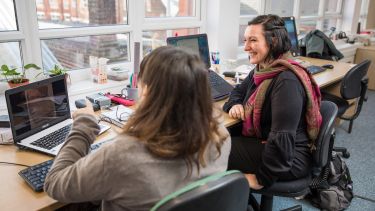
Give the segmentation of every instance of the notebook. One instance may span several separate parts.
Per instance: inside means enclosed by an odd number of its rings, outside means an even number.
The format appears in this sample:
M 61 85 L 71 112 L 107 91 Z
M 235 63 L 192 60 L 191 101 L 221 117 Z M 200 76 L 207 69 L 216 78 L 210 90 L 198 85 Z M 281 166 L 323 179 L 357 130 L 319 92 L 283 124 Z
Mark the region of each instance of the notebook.
M 16 145 L 25 147 L 52 155 L 57 155 L 64 142 L 66 137 L 70 131 L 73 120 L 71 119 L 68 95 L 65 77 L 66 76 L 62 75 L 53 77 L 8 90 L 6 90 L 5 95 L 8 111 L 13 139 Z M 102 132 L 110 128 L 108 126 L 100 125 L 101 131 Z
M 211 93 L 213 100 L 218 101 L 224 99 L 230 94 L 234 87 L 231 85 L 214 71 L 208 69 L 211 67 L 208 42 L 206 34 L 197 34 L 195 35 L 181 36 L 175 37 L 171 37 L 167 38 L 167 44 L 178 47 L 191 50 L 194 53 L 198 54 L 202 60 L 205 64 L 208 70 L 208 75 L 211 87 Z

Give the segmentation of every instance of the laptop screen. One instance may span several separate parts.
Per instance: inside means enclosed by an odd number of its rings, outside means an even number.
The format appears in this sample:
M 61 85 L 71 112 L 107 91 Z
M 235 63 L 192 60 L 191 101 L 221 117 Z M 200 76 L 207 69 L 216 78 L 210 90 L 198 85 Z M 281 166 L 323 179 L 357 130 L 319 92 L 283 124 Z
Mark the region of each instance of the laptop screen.
M 57 76 L 12 89 L 6 91 L 6 97 L 9 116 L 14 140 L 17 141 L 34 134 L 40 131 L 67 119 L 70 118 L 70 113 L 67 90 L 65 80 L 65 76 Z
M 290 50 L 293 56 L 299 56 L 300 54 L 300 50 L 299 50 L 297 33 L 295 23 L 295 18 L 293 17 L 283 17 L 283 18 L 285 25 L 287 31 L 290 39 L 291 43 L 292 46 Z
M 167 44 L 170 45 L 187 49 L 191 50 L 194 53 L 198 54 L 202 60 L 206 65 L 207 68 L 210 68 L 211 65 L 210 62 L 209 50 L 207 36 L 206 34 L 199 34 L 195 35 L 181 36 L 175 37 L 171 37 L 167 38 Z

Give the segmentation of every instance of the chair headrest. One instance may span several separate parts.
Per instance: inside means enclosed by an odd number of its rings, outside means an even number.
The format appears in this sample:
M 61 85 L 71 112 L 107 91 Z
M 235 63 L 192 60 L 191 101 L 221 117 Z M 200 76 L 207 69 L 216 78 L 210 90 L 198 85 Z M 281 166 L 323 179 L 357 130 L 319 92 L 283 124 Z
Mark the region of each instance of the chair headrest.
M 361 93 L 361 81 L 366 75 L 371 62 L 370 60 L 365 60 L 360 63 L 356 65 L 352 68 L 349 71 L 344 77 L 341 83 L 341 87 L 340 92 L 341 96 L 346 100 L 347 100 L 359 97 Z

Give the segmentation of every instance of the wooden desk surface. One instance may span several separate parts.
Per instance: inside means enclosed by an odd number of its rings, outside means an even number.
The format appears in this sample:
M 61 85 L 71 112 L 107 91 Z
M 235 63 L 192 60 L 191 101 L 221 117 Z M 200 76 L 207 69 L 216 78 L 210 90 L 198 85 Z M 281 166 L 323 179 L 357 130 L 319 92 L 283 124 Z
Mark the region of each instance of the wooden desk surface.
M 354 66 L 356 64 L 352 64 L 340 62 L 331 61 L 319 59 L 310 58 L 306 57 L 298 57 L 302 60 L 307 61 L 314 65 L 320 66 L 326 64 L 331 64 L 335 67 L 332 69 L 328 69 L 320 73 L 316 74 L 313 76 L 320 88 L 324 88 L 341 80 L 350 69 L 350 68 Z
M 54 200 L 47 196 L 47 194 L 43 192 L 39 193 L 34 192 L 18 174 L 19 171 L 26 167 L 4 164 L 0 164 L 0 206 L 2 210 L 53 210 L 63 206 L 63 204 Z M 0 145 L 0 161 L 7 162 L 18 163 L 28 165 L 33 165 L 50 159 L 53 157 L 36 152 L 20 150 L 15 145 Z M 323 88 L 342 79 L 346 73 L 352 66 L 351 64 L 301 57 L 300 59 L 305 60 L 315 65 L 331 64 L 334 65 L 334 69 L 325 71 L 314 76 L 319 86 Z M 231 119 L 228 114 L 223 112 L 224 123 L 226 128 L 239 122 L 239 120 Z M 114 137 L 115 133 L 112 129 L 111 131 L 104 134 L 99 137 L 98 140 Z M 215 105 L 221 108 L 226 100 L 221 100 L 223 101 L 216 102 Z

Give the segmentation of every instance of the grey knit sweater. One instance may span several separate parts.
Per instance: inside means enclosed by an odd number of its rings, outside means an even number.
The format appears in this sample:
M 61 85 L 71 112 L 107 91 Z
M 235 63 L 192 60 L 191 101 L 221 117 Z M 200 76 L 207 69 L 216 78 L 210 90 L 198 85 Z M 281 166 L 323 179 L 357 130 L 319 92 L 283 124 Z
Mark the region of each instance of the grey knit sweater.
M 221 155 L 218 159 L 216 149 L 213 145 L 209 147 L 206 156 L 207 166 L 200 169 L 200 174 L 195 167 L 190 178 L 186 178 L 187 170 L 185 163 L 182 159 L 162 159 L 151 154 L 140 141 L 133 137 L 128 136 L 120 133 L 114 142 L 102 146 L 96 152 L 88 154 L 90 144 L 94 141 L 99 130 L 95 117 L 88 115 L 79 115 L 75 120 L 73 124 L 72 130 L 67 139 L 67 141 L 55 159 L 54 163 L 46 179 L 44 188 L 48 195 L 57 200 L 62 202 L 69 203 L 89 201 L 101 201 L 102 210 L 148 210 L 159 200 L 168 194 L 194 181 L 215 173 L 227 170 L 227 163 L 231 145 L 229 135 L 221 149 Z M 220 125 L 220 130 L 227 133 L 226 127 Z

